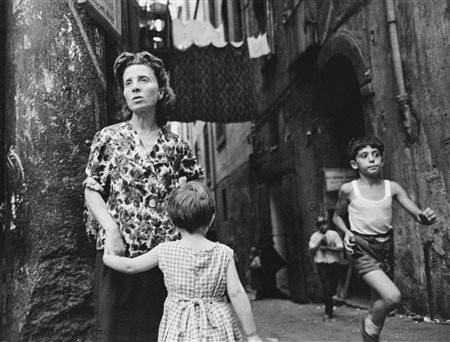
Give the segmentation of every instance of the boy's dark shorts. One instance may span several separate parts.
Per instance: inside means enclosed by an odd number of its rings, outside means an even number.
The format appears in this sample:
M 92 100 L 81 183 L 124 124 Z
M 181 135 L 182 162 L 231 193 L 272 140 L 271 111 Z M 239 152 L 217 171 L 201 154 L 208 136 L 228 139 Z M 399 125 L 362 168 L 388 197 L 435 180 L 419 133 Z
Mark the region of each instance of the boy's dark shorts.
M 355 246 L 353 247 L 354 253 L 350 256 L 352 265 L 357 272 L 359 276 L 363 276 L 363 275 L 376 270 L 382 270 L 392 281 L 394 276 L 394 264 L 393 266 L 394 249 L 393 236 L 391 231 L 386 241 L 380 242 L 373 236 L 359 234 L 355 234 Z

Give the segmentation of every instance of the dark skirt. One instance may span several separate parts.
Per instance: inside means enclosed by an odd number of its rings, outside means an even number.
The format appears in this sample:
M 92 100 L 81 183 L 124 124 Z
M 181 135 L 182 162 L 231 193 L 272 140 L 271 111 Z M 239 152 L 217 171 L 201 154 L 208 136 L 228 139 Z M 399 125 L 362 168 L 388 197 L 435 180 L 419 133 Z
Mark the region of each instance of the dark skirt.
M 123 274 L 113 270 L 103 264 L 103 251 L 98 251 L 96 260 L 95 273 L 94 301 L 95 311 L 95 342 L 148 342 L 157 341 L 159 324 L 163 313 L 164 302 L 167 295 L 162 273 L 158 267 L 142 273 L 131 275 Z

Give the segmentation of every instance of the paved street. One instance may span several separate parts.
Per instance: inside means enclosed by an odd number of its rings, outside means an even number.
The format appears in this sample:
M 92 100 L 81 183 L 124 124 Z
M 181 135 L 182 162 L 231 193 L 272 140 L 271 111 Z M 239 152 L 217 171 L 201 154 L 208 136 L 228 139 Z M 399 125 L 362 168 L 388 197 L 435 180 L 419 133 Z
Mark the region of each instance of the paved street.
M 358 325 L 366 313 L 366 309 L 358 309 L 344 305 L 336 308 L 334 321 L 322 322 L 323 310 L 322 306 L 313 304 L 300 305 L 287 300 L 273 299 L 252 301 L 252 305 L 256 323 L 261 336 L 265 342 L 285 342 L 354 341 L 361 341 Z M 431 342 L 450 341 L 450 323 L 417 322 L 403 315 L 388 317 L 381 339 L 382 342 L 412 342 L 416 341 Z

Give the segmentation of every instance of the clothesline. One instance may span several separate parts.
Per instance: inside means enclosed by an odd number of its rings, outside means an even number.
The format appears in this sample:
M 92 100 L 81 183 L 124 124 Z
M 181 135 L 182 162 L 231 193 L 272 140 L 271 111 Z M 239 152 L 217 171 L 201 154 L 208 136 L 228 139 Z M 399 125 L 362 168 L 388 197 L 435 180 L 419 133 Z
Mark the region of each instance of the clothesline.
M 244 43 L 243 41 L 237 42 L 227 42 L 225 39 L 223 24 L 216 28 L 214 28 L 210 22 L 204 21 L 191 20 L 183 22 L 179 19 L 173 19 L 172 26 L 173 44 L 175 49 L 183 51 L 187 49 L 194 44 L 195 46 L 204 47 L 210 45 L 220 48 L 225 47 L 228 43 L 235 47 L 241 47 Z M 271 53 L 266 33 L 260 35 L 257 37 L 247 37 L 247 44 L 250 58 L 256 58 Z

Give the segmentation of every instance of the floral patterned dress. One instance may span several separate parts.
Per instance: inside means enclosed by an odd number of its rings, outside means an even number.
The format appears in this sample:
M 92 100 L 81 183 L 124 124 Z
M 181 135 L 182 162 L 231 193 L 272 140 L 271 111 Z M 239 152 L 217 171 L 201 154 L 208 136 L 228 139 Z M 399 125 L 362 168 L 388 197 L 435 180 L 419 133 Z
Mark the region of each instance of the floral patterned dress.
M 84 182 L 84 186 L 100 193 L 105 198 L 108 210 L 115 221 L 118 225 L 126 246 L 126 256 L 134 257 L 144 253 L 162 242 L 174 240 L 180 237 L 176 228 L 171 224 L 166 211 L 166 198 L 173 188 L 177 186 L 180 177 L 186 177 L 187 181 L 203 178 L 204 170 L 198 165 L 189 145 L 177 135 L 164 128 L 160 128 L 156 142 L 152 149 L 148 152 L 144 147 L 139 136 L 129 120 L 115 125 L 109 126 L 96 133 L 92 142 L 90 155 L 86 170 L 87 177 Z M 88 234 L 93 235 L 96 240 L 97 249 L 103 249 L 105 236 L 104 230 L 100 227 L 90 212 L 86 210 L 85 215 Z
M 164 275 L 164 280 L 168 293 L 164 306 L 164 313 L 160 324 L 158 342 L 222 342 L 241 341 L 242 337 L 236 321 L 232 313 L 230 306 L 225 299 L 225 293 L 227 285 L 226 278 L 228 265 L 233 258 L 233 250 L 227 246 L 217 243 L 210 250 L 197 250 L 186 247 L 181 240 L 161 244 L 159 248 L 159 266 Z

